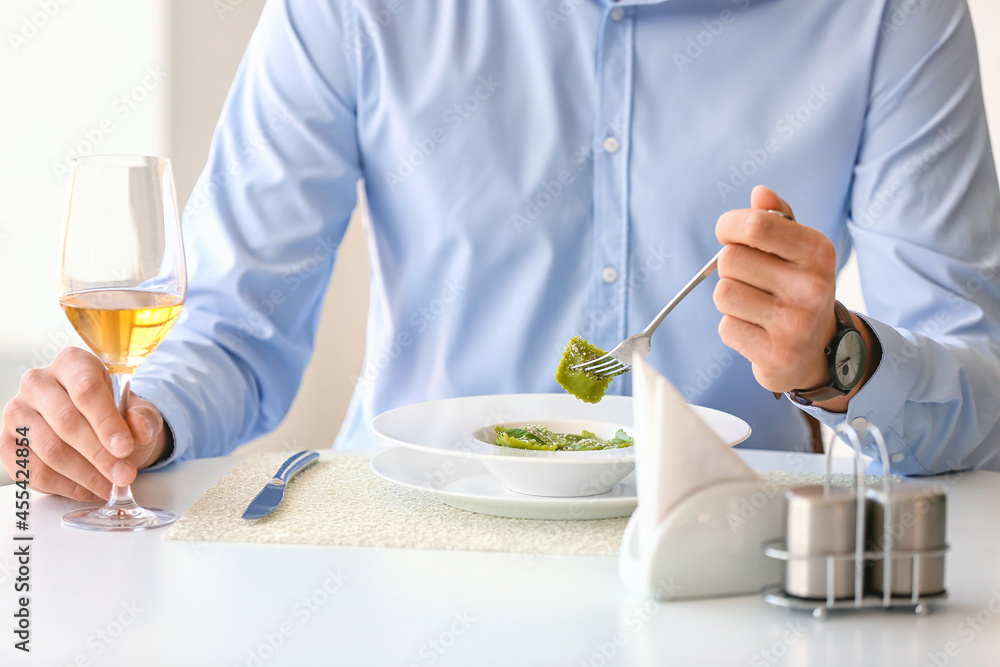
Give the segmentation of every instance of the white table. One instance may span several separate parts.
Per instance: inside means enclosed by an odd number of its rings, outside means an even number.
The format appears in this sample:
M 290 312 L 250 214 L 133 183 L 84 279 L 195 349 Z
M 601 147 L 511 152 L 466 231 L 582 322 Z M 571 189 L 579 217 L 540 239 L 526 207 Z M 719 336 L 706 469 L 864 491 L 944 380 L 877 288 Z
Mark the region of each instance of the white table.
M 668 665 L 1000 665 L 1000 474 L 978 472 L 949 477 L 947 584 L 951 597 L 922 618 L 905 611 L 834 614 L 822 622 L 806 614 L 772 607 L 756 597 L 656 604 L 629 595 L 619 582 L 616 558 L 525 556 L 507 554 L 177 542 L 163 540 L 161 530 L 130 534 L 90 533 L 60 526 L 59 517 L 76 503 L 34 494 L 31 507 L 31 654 L 13 649 L 14 577 L 14 487 L 0 488 L 0 637 L 0 665 L 256 666 L 263 665 Z M 143 475 L 135 487 L 138 499 L 183 512 L 237 461 L 233 457 L 182 463 L 165 472 Z M 758 469 L 821 470 L 820 457 L 751 451 L 746 457 Z

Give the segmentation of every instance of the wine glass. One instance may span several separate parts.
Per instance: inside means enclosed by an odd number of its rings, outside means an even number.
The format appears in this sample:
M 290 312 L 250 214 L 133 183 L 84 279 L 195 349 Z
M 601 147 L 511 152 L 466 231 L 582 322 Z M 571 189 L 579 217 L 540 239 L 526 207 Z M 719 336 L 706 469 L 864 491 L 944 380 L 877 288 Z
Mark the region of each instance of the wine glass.
M 106 155 L 77 158 L 73 161 L 63 221 L 58 262 L 60 304 L 75 329 L 111 374 L 116 406 L 124 419 L 132 374 L 166 336 L 179 315 L 186 295 L 186 270 L 171 165 L 165 158 L 134 155 Z M 113 486 L 109 501 L 103 507 L 82 509 L 64 515 L 62 523 L 79 528 L 107 531 L 131 531 L 165 526 L 177 520 L 177 514 L 166 510 L 144 508 L 135 503 L 129 486 Z

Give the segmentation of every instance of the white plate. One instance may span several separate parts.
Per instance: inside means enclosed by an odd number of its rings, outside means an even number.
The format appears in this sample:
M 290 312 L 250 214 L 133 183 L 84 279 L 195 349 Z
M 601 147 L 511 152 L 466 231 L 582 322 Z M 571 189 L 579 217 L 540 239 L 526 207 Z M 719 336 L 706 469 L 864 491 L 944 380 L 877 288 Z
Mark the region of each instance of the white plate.
M 518 494 L 506 488 L 502 482 L 487 471 L 481 461 L 444 455 L 402 447 L 394 447 L 379 452 L 370 460 L 370 467 L 375 474 L 391 482 L 432 494 L 447 504 L 468 511 L 510 518 L 563 520 L 570 519 L 598 519 L 630 516 L 636 506 L 636 494 L 633 475 L 629 475 L 605 494 L 575 498 L 541 497 Z
M 507 449 L 488 445 L 475 439 L 472 433 L 482 427 L 498 423 L 564 420 L 583 420 L 612 423 L 631 428 L 633 423 L 632 398 L 624 396 L 607 396 L 596 404 L 585 403 L 567 394 L 511 394 L 467 397 L 432 401 L 405 406 L 382 413 L 373 420 L 372 427 L 382 445 L 407 447 L 432 453 L 478 459 L 524 456 L 524 450 L 498 451 Z M 740 418 L 714 409 L 692 406 L 699 416 L 730 446 L 745 440 L 752 433 L 749 425 Z M 530 452 L 530 456 L 542 463 L 548 458 L 555 460 L 560 452 Z M 559 463 L 565 463 L 565 457 L 558 457 Z

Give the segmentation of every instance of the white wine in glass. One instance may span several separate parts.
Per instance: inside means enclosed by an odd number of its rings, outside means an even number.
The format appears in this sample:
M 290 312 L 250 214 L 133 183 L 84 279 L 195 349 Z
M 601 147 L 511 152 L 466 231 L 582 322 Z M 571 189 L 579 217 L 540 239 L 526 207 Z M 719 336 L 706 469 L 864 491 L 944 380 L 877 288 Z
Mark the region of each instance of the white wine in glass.
M 165 337 L 180 314 L 186 294 L 186 272 L 173 177 L 168 159 L 134 155 L 110 155 L 81 157 L 73 161 L 63 222 L 59 255 L 59 301 L 74 328 L 111 373 L 116 405 L 124 419 L 132 374 Z M 140 507 L 134 500 L 130 488 L 113 485 L 111 497 L 105 506 L 68 512 L 62 519 L 66 525 L 94 530 L 129 531 L 165 526 L 178 519 L 171 511 Z

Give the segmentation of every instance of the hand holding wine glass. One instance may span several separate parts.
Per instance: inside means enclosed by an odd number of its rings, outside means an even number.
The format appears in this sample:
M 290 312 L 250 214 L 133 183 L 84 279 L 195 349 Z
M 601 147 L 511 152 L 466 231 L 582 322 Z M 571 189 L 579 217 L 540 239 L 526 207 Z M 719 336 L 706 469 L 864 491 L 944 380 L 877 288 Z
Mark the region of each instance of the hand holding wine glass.
M 110 497 L 113 480 L 126 487 L 134 478 L 136 471 L 156 461 L 171 443 L 159 411 L 153 404 L 133 394 L 129 397 L 127 418 L 123 420 L 114 401 L 111 378 L 103 363 L 90 352 L 71 346 L 60 352 L 48 366 L 27 371 L 22 376 L 19 392 L 8 403 L 4 411 L 4 430 L 0 437 L 0 458 L 12 478 L 16 473 L 16 428 L 27 428 L 30 435 L 30 488 L 36 491 L 58 495 L 81 501 L 102 501 Z

